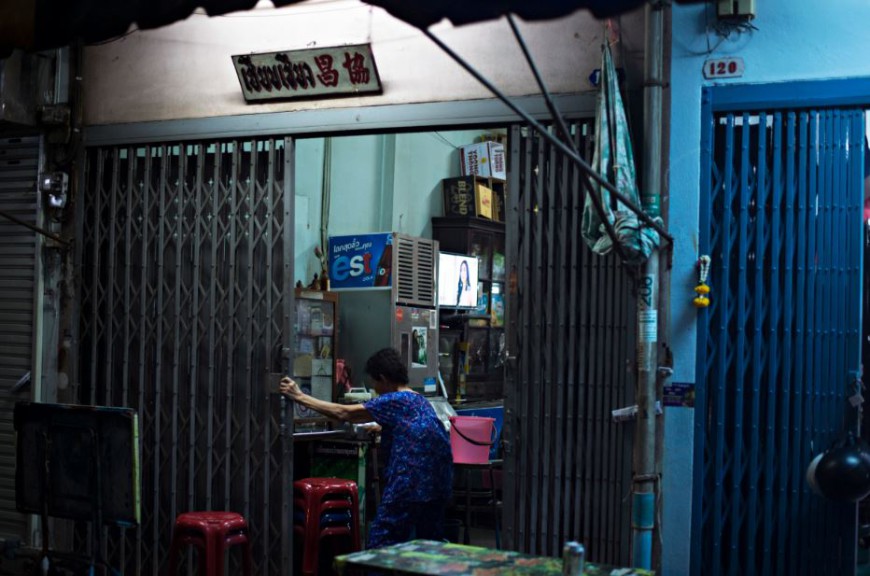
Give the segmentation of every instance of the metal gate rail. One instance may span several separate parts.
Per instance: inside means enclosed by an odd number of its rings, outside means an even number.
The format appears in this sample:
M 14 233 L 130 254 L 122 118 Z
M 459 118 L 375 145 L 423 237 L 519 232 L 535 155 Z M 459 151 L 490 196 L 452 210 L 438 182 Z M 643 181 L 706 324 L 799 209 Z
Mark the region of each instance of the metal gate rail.
M 712 115 L 704 137 L 704 170 L 701 251 L 711 255 L 712 306 L 699 316 L 699 378 L 696 403 L 696 451 L 692 574 L 848 574 L 854 571 L 855 505 L 835 504 L 812 493 L 803 477 L 810 460 L 846 430 L 847 397 L 857 372 L 860 337 L 861 239 L 860 228 L 863 182 L 864 120 L 862 110 L 825 109 Z
M 84 194 L 80 195 L 80 341 L 79 398 L 86 403 L 131 406 L 139 411 L 142 491 L 142 523 L 139 529 L 110 529 L 107 559 L 126 573 L 163 574 L 175 515 L 186 510 L 233 510 L 245 515 L 250 524 L 257 574 L 281 574 L 288 540 L 282 518 L 284 478 L 280 429 L 281 401 L 269 392 L 269 373 L 283 371 L 282 350 L 292 298 L 285 262 L 293 257 L 284 240 L 293 223 L 286 220 L 285 170 L 287 145 L 284 139 L 260 139 L 88 149 Z
M 633 403 L 634 298 L 628 273 L 615 256 L 601 257 L 590 252 L 578 234 L 583 207 L 578 167 L 538 132 L 514 126 L 511 135 L 512 148 L 511 217 L 508 234 L 513 266 L 509 319 L 514 353 L 506 393 L 506 437 L 515 443 L 506 448 L 505 509 L 506 542 L 509 547 L 534 554 L 559 555 L 565 540 L 574 539 L 585 542 L 590 559 L 626 566 L 630 561 L 630 513 L 624 501 L 631 491 L 631 435 L 611 420 L 611 410 Z M 591 153 L 592 124 L 587 122 L 572 125 L 572 135 L 581 152 Z

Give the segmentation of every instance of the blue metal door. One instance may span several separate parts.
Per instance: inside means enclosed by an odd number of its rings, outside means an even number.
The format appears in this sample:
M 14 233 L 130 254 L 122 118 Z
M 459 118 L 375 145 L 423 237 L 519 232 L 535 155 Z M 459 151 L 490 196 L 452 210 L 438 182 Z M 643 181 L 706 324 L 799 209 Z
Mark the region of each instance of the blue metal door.
M 703 131 L 700 253 L 710 255 L 711 306 L 698 312 L 698 380 L 696 394 L 692 569 L 693 575 L 854 574 L 855 565 L 856 505 L 830 502 L 810 491 L 804 476 L 811 458 L 834 442 L 856 420 L 847 399 L 854 392 L 860 359 L 862 244 L 861 220 L 864 143 L 864 111 L 852 108 L 740 110 L 717 111 L 710 91 L 705 93 Z

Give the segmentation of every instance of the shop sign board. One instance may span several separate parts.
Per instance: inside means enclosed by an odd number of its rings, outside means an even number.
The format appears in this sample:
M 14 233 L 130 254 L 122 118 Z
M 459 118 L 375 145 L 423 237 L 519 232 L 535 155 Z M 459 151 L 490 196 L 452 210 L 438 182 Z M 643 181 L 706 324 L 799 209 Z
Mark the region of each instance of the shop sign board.
M 240 82 L 244 97 L 247 102 L 344 96 L 381 93 L 382 89 L 370 43 L 337 47 L 318 48 L 254 54 L 233 55 L 232 60 Z
M 393 233 L 377 233 L 370 234 L 339 236 L 331 236 L 328 241 L 330 286 L 332 290 L 353 289 L 380 289 L 392 287 L 392 267 Z

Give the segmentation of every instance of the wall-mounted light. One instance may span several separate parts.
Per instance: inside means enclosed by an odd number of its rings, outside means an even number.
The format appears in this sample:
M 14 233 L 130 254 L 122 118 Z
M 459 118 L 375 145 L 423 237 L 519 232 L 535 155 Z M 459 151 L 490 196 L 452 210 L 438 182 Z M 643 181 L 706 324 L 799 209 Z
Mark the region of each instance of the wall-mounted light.
M 61 209 L 66 206 L 68 194 L 68 175 L 63 172 L 51 172 L 40 174 L 40 189 L 46 196 L 49 207 L 56 209 Z

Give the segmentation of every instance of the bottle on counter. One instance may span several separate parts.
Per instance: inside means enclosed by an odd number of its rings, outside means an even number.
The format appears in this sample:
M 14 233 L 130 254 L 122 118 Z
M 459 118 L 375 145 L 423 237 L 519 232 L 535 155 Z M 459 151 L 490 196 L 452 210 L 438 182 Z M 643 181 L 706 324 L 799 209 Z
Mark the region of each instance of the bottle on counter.
M 577 542 L 572 541 L 566 543 L 563 548 L 563 568 L 562 572 L 563 576 L 583 576 L 585 568 L 585 549 L 583 545 Z

